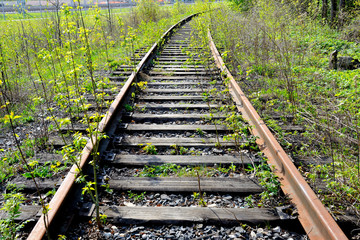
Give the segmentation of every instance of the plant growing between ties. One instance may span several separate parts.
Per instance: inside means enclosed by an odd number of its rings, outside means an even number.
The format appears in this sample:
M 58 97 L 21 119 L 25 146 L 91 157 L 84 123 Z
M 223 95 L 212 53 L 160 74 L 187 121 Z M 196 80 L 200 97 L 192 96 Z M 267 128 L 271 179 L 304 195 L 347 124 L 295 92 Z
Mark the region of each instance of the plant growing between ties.
M 134 193 L 130 190 L 129 189 L 128 194 L 129 198 L 134 200 L 136 202 L 140 202 L 145 199 L 145 196 L 146 192 L 143 192 L 138 194 Z
M 21 210 L 21 205 L 26 199 L 23 194 L 18 192 L 16 185 L 8 185 L 6 188 L 6 193 L 3 194 L 4 201 L 0 210 L 1 210 L 7 213 L 7 218 L 0 219 L 0 229 L 1 239 L 8 240 L 12 240 L 17 238 L 16 234 L 31 220 L 29 220 L 22 222 L 18 223 L 14 220 L 20 216 Z
M 153 145 L 151 144 L 153 143 L 147 143 L 146 146 L 145 146 L 141 149 L 143 150 L 148 154 L 153 155 L 157 155 L 157 148 Z M 143 144 L 139 144 L 140 146 Z
M 203 136 L 204 135 L 204 131 L 203 133 L 202 129 L 198 128 L 196 130 L 197 134 L 200 134 L 198 135 Z
M 20 158 L 28 173 L 30 173 L 30 176 L 35 186 L 38 197 L 39 195 L 39 200 L 42 207 L 43 218 L 44 226 L 45 226 L 48 239 L 50 239 L 48 232 L 48 216 L 47 214 L 49 210 L 48 206 L 45 202 L 41 194 L 40 189 L 34 174 L 33 173 L 24 153 L 21 147 L 19 137 L 15 130 L 15 125 L 16 119 L 22 118 L 21 116 L 15 115 L 13 111 L 10 111 L 9 103 L 6 98 L 6 95 L 4 87 L 4 82 L 6 82 L 6 75 L 7 77 L 5 65 L 1 64 L 2 66 L 1 71 L 2 79 L 0 79 L 0 87 L 1 99 L 0 103 L 3 104 L 0 108 L 4 108 L 7 114 L 4 117 L 4 122 L 9 124 L 11 129 L 12 135 L 15 141 L 16 146 L 19 152 Z M 16 201 L 14 206 L 16 211 L 9 214 L 13 214 L 13 217 L 18 214 L 18 207 L 16 210 L 17 203 L 16 199 L 21 200 L 20 198 L 17 198 L 10 200 L 10 203 Z M 0 43 L 0 52 L 2 58 L 3 54 L 2 48 Z M 16 227 L 11 230 L 17 230 Z M 3 60 L 3 59 L 0 60 L 4 64 Z M 19 196 L 18 194 L 13 196 Z M 10 222 L 12 225 L 11 219 Z
M 277 177 L 266 162 L 263 162 L 261 165 L 257 166 L 256 175 L 258 177 L 260 185 L 264 187 L 265 189 L 266 190 L 261 193 L 260 192 L 261 200 L 262 202 L 267 201 L 274 201 L 274 198 L 279 195 L 280 191 L 281 187 L 280 189 L 281 184 Z
M 172 145 L 169 147 L 174 148 L 171 152 L 172 155 L 183 155 L 187 154 L 189 149 L 181 146 L 179 146 L 176 144 Z
M 206 201 L 204 199 L 204 193 L 202 192 L 201 185 L 201 181 L 200 176 L 198 171 L 196 171 L 197 175 L 198 186 L 199 192 L 199 203 L 202 207 L 206 207 L 207 205 Z

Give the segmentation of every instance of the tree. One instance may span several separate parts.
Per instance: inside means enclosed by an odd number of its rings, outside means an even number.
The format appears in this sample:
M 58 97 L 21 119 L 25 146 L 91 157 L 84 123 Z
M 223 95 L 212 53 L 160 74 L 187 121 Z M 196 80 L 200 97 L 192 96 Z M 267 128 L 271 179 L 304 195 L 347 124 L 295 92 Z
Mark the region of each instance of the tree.
M 339 5 L 339 26 L 342 26 L 343 25 L 345 10 L 346 0 L 340 0 Z
M 337 13 L 337 0 L 331 0 L 331 7 L 330 22 L 332 26 L 334 26 L 336 21 Z
M 325 19 L 326 20 L 328 16 L 328 0 L 322 0 L 322 19 Z

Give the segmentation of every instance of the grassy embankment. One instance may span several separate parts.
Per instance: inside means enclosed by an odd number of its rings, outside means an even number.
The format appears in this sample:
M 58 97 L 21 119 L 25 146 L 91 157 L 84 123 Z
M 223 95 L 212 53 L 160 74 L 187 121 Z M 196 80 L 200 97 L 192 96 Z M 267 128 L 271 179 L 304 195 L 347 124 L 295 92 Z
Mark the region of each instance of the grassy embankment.
M 297 12 L 291 4 L 281 4 L 275 1 L 259 1 L 239 1 L 244 3 L 236 7 L 224 6 L 219 10 L 212 12 L 207 17 L 210 21 L 202 21 L 209 25 L 218 47 L 224 48 L 222 54 L 230 68 L 254 105 L 287 151 L 296 161 L 300 170 L 319 194 L 321 199 L 333 213 L 349 213 L 359 216 L 360 186 L 360 107 L 360 69 L 352 70 L 329 70 L 329 54 L 335 50 L 339 50 L 339 56 L 350 56 L 356 59 L 360 59 L 359 41 L 359 27 L 355 23 L 359 20 L 349 18 L 347 25 L 335 29 L 326 24 L 315 12 Z M 304 126 L 305 129 L 293 130 L 295 125 Z

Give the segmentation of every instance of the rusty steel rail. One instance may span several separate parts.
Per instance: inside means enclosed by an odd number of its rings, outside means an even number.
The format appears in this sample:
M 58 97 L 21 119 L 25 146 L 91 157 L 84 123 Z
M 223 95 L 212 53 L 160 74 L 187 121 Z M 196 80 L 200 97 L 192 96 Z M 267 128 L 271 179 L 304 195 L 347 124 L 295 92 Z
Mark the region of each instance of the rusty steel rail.
M 104 117 L 99 124 L 98 130 L 104 133 L 116 114 L 120 109 L 128 94 L 132 85 L 137 78 L 138 73 L 149 63 L 156 53 L 171 35 L 175 29 L 190 20 L 200 13 L 196 13 L 184 18 L 169 28 L 151 48 L 136 67 L 118 94 Z M 49 210 L 47 215 L 42 214 L 27 239 L 30 240 L 41 240 L 46 233 L 45 218 L 46 217 L 46 224 L 48 229 L 51 224 L 63 203 L 64 203 L 67 196 L 73 186 L 77 176 L 78 169 L 76 165 L 74 164 L 65 178 L 49 204 Z M 94 147 L 97 143 L 96 137 L 93 137 L 87 144 L 82 151 L 81 154 L 79 166 L 82 169 L 86 164 L 90 158 Z
M 340 240 L 348 239 L 340 228 L 302 176 L 288 156 L 267 127 L 241 89 L 227 68 L 218 51 L 209 31 L 208 34 L 210 47 L 217 66 L 229 80 L 229 88 L 238 108 L 241 112 L 243 116 L 249 123 L 252 126 L 251 131 L 254 136 L 259 137 L 256 141 L 262 151 L 268 159 L 269 164 L 275 167 L 275 173 L 279 178 L 283 192 L 289 196 L 298 209 L 299 219 L 307 235 L 313 240 L 336 239 Z

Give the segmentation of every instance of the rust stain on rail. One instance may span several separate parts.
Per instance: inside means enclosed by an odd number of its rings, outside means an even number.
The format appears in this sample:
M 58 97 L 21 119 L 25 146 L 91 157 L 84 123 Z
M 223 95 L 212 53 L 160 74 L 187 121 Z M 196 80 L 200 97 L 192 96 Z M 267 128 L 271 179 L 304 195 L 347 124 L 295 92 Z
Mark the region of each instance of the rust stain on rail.
M 152 56 L 164 41 L 172 32 L 176 28 L 184 23 L 188 21 L 198 14 L 193 14 L 181 20 L 168 29 L 162 36 L 158 42 L 154 44 L 144 57 L 142 59 L 128 79 L 112 103 L 104 118 L 101 121 L 98 128 L 100 132 L 104 132 L 114 117 L 116 113 L 120 108 L 127 94 L 130 90 L 132 84 L 136 79 L 137 75 L 147 62 Z M 46 217 L 47 221 L 46 226 L 51 224 L 74 184 L 78 170 L 76 165 L 73 165 L 49 204 L 49 211 Z M 44 220 L 44 215 L 42 215 L 38 221 L 30 234 L 27 239 L 30 240 L 41 240 L 46 233 L 45 221 Z M 91 155 L 93 148 L 96 143 L 97 139 L 95 137 L 89 141 L 81 153 L 80 164 L 80 168 L 84 167 Z
M 275 166 L 275 173 L 279 178 L 283 192 L 289 196 L 298 209 L 299 215 L 299 220 L 308 236 L 313 240 L 334 239 L 342 240 L 347 238 L 346 236 L 312 190 L 273 135 L 264 123 L 250 102 L 246 97 L 225 65 L 209 32 L 208 34 L 210 47 L 217 66 L 229 78 L 229 88 L 238 108 L 242 113 L 245 119 L 247 119 L 253 128 L 251 130 L 253 135 L 258 136 L 257 143 L 260 147 L 261 151 L 265 154 L 268 159 L 269 164 Z

